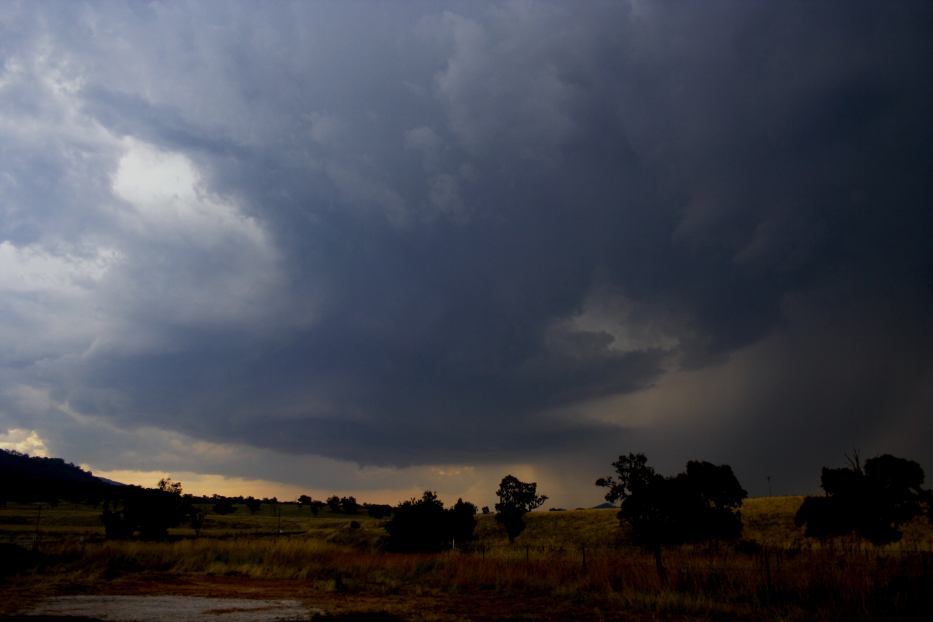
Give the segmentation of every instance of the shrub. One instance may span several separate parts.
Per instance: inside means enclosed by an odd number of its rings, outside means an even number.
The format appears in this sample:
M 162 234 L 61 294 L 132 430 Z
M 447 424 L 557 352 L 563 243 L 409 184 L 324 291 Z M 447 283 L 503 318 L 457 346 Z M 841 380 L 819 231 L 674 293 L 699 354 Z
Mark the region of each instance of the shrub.
M 902 536 L 901 525 L 924 513 L 925 504 L 927 514 L 931 513 L 930 491 L 923 489 L 924 473 L 918 463 L 887 454 L 867 460 L 863 469 L 856 455 L 848 468 L 831 469 L 823 467 L 820 485 L 825 491 L 825 497 L 806 497 L 795 515 L 795 524 L 799 527 L 806 525 L 805 535 L 819 539 L 854 534 L 878 545 L 900 541 Z
M 448 548 L 456 541 L 467 541 L 472 539 L 476 522 L 475 518 L 476 508 L 473 504 L 459 500 L 452 509 L 445 510 L 442 503 L 433 491 L 425 491 L 421 499 L 412 499 L 397 506 L 392 517 L 384 526 L 389 535 L 385 546 L 389 550 L 405 552 L 426 552 L 442 550 Z

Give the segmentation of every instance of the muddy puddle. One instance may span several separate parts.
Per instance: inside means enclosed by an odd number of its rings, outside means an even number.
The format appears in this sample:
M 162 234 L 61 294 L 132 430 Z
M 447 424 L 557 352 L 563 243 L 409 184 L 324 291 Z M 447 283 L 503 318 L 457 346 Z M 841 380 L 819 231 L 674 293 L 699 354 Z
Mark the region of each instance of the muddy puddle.
M 45 599 L 32 609 L 20 615 L 19 619 L 30 620 L 77 618 L 85 620 L 100 620 L 110 622 L 193 622 L 198 621 L 231 622 L 272 622 L 309 620 L 324 613 L 320 609 L 309 608 L 295 600 L 270 600 L 169 596 L 118 596 L 87 595 L 56 597 Z

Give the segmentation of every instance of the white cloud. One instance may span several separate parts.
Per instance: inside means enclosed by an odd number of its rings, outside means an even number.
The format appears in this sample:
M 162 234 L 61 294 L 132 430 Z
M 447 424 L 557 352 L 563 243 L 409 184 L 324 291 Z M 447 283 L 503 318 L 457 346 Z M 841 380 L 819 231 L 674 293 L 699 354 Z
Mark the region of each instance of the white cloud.
M 121 261 L 119 252 L 108 248 L 90 249 L 79 255 L 75 249 L 65 249 L 55 252 L 37 245 L 17 246 L 9 242 L 0 242 L 0 308 L 4 315 L 4 321 L 0 326 L 0 339 L 5 344 L 0 360 L 31 360 L 39 358 L 55 358 L 67 353 L 80 352 L 108 329 L 105 316 L 97 306 L 96 291 Z
M 619 293 L 599 287 L 586 298 L 579 313 L 558 324 L 563 328 L 579 332 L 604 333 L 612 338 L 609 349 L 618 352 L 631 352 L 657 349 L 667 351 L 675 350 L 683 337 L 685 320 L 674 311 L 656 303 L 637 302 Z
M 254 323 L 280 311 L 279 306 L 286 300 L 273 294 L 285 285 L 280 256 L 271 237 L 259 221 L 245 213 L 232 201 L 213 194 L 205 185 L 195 164 L 184 154 L 161 149 L 133 138 L 126 138 L 124 151 L 112 179 L 112 192 L 122 202 L 111 209 L 121 229 L 121 240 L 127 248 L 126 269 L 114 278 L 109 290 L 118 314 L 156 316 L 158 320 L 182 323 Z
M 36 245 L 17 246 L 8 241 L 0 242 L 0 293 L 11 294 L 40 293 L 60 298 L 70 295 L 79 295 L 96 286 L 119 260 L 119 253 L 113 249 L 105 248 L 94 249 L 88 254 L 81 255 L 65 249 L 60 255 Z
M 148 236 L 183 236 L 187 243 L 201 245 L 215 243 L 222 237 L 235 237 L 260 252 L 266 251 L 269 241 L 265 232 L 255 220 L 244 215 L 233 205 L 213 195 L 203 187 L 199 173 L 189 158 L 180 153 L 164 151 L 132 138 L 126 138 L 126 152 L 120 160 L 112 182 L 113 193 L 131 206 L 133 212 L 123 220 L 130 226 Z
M 44 441 L 35 430 L 29 430 L 21 428 L 13 428 L 8 430 L 4 433 L 0 434 L 0 449 L 15 451 L 33 456 L 48 456 L 47 448 Z

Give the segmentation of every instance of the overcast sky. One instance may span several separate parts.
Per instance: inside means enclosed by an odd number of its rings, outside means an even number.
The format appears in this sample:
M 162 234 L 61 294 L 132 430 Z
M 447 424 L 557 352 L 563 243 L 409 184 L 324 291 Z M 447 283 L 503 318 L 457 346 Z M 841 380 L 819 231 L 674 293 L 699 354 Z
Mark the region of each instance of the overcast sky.
M 691 458 L 730 464 L 751 494 L 802 492 L 818 488 L 820 466 L 845 464 L 844 453 L 894 453 L 933 468 L 933 91 L 933 4 L 926 2 L 294 2 L 172 2 L 0 2 L 0 446 L 62 457 L 113 477 L 152 485 L 161 473 L 180 479 L 189 491 L 291 496 L 338 493 L 394 503 L 428 488 L 488 505 L 506 472 L 535 480 L 556 506 L 592 505 L 602 499 L 593 483 L 621 453 L 644 452 L 658 469 L 672 474 Z

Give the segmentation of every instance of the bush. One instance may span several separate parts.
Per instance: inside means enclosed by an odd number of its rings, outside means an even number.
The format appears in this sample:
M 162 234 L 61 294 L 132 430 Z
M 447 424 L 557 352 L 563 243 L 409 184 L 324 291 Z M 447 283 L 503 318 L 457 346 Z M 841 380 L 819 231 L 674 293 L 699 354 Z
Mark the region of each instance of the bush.
M 101 516 L 107 538 L 115 539 L 128 538 L 137 535 L 142 539 L 153 540 L 161 540 L 167 537 L 169 528 L 177 526 L 189 518 L 193 510 L 190 497 L 183 497 L 179 489 L 175 492 L 147 489 L 135 486 L 120 487 L 119 496 L 105 501 Z
M 386 549 L 403 552 L 427 552 L 444 550 L 451 547 L 454 543 L 472 540 L 476 522 L 475 518 L 476 508 L 473 504 L 459 500 L 452 509 L 445 510 L 442 503 L 434 492 L 425 491 L 421 499 L 412 499 L 401 504 L 394 510 L 393 517 L 386 523 L 385 528 L 388 533 Z
M 232 500 L 221 496 L 216 495 L 213 497 L 214 503 L 212 509 L 216 514 L 223 515 L 228 515 L 236 512 L 237 509 Z
M 368 515 L 373 518 L 378 519 L 386 518 L 392 514 L 393 509 L 390 505 L 382 504 L 364 504 Z
M 902 534 L 900 526 L 923 514 L 925 504 L 927 513 L 931 513 L 930 491 L 923 489 L 924 473 L 918 463 L 889 455 L 884 455 L 867 460 L 863 469 L 856 456 L 848 468 L 831 469 L 823 467 L 820 485 L 825 491 L 825 497 L 806 497 L 795 515 L 795 524 L 799 527 L 806 525 L 805 535 L 821 539 L 854 534 L 878 545 L 900 541 Z

